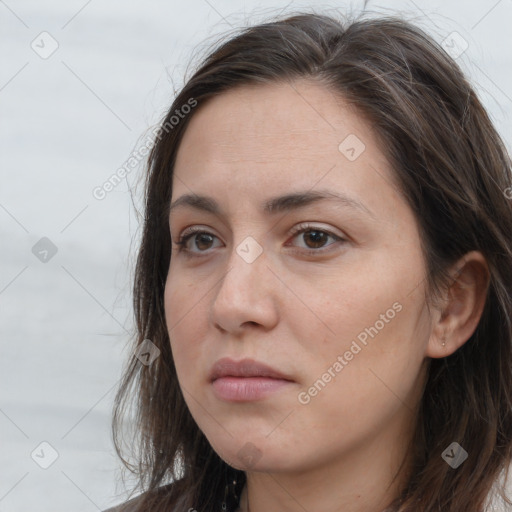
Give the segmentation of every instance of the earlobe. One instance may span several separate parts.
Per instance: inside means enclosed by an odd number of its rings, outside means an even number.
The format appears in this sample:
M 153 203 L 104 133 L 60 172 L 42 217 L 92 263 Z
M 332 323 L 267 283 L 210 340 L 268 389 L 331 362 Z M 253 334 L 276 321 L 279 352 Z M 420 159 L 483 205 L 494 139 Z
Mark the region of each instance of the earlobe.
M 433 358 L 441 358 L 451 355 L 468 341 L 475 331 L 477 327 L 484 309 L 489 285 L 490 274 L 485 257 L 478 251 L 471 251 L 465 255 L 453 266 L 452 273 L 453 278 L 451 284 L 446 291 L 444 305 L 433 325 L 425 356 Z

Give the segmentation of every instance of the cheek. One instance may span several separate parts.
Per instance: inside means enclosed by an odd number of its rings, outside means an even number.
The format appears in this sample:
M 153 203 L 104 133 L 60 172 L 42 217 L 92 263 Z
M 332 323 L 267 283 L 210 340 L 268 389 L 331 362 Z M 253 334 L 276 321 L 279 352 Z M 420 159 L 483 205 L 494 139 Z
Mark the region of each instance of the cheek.
M 322 295 L 322 300 L 313 301 L 316 316 L 295 315 L 294 335 L 302 344 L 306 358 L 304 368 L 306 372 L 302 390 L 311 395 L 311 402 L 316 402 L 320 408 L 327 407 L 330 402 L 357 409 L 366 409 L 366 404 L 372 404 L 373 409 L 381 407 L 389 398 L 392 402 L 401 403 L 394 394 L 400 397 L 406 396 L 411 392 L 423 361 L 429 333 L 428 317 L 424 314 L 423 301 L 424 287 L 420 286 L 422 273 L 421 266 L 405 268 L 389 265 L 367 267 L 366 272 L 345 274 L 342 279 L 333 280 L 327 293 Z
M 304 347 L 308 353 L 322 355 L 342 354 L 350 349 L 352 341 L 357 341 L 362 348 L 374 340 L 382 340 L 396 333 L 398 323 L 405 307 L 400 287 L 385 281 L 378 274 L 372 275 L 371 271 L 357 273 L 353 271 L 350 275 L 332 276 L 328 288 L 312 293 L 311 288 L 295 286 L 294 292 L 298 295 L 307 296 L 307 308 L 289 308 L 290 318 L 288 324 L 293 326 L 297 340 L 303 340 Z
M 405 405 L 412 409 L 416 400 L 417 380 L 422 366 L 428 333 L 428 328 L 417 296 L 392 301 L 398 296 L 392 293 L 378 301 L 358 308 L 354 305 L 338 318 L 336 336 L 324 337 L 315 356 L 311 357 L 311 372 L 303 390 L 311 398 L 312 414 L 316 411 L 325 419 L 327 430 L 348 415 L 357 415 L 359 424 L 376 425 Z M 324 414 L 328 410 L 337 411 L 331 416 Z
M 204 324 L 198 320 L 204 318 L 205 312 L 203 302 L 199 300 L 193 285 L 181 284 L 175 279 L 168 279 L 165 289 L 164 298 L 164 304 L 165 316 L 173 357 L 180 382 L 186 382 L 192 375 L 191 370 L 200 353 L 200 343 L 193 341 L 205 338 L 199 334 L 198 329 Z
M 294 417 L 297 437 L 306 436 L 326 457 L 335 446 L 348 448 L 356 443 L 375 438 L 401 418 L 409 416 L 409 421 L 413 421 L 412 413 L 418 400 L 421 389 L 419 380 L 422 361 L 421 348 L 410 341 L 411 307 L 406 306 L 373 337 L 369 334 L 365 344 L 351 336 L 334 339 L 324 343 L 321 354 L 317 354 L 315 359 L 311 358 L 310 370 L 300 397 L 294 397 L 298 408 Z

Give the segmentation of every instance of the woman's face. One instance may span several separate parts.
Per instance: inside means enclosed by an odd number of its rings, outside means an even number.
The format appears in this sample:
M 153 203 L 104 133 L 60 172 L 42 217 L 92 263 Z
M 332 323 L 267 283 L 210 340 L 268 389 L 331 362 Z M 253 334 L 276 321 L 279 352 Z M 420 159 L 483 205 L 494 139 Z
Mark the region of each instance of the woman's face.
M 187 194 L 209 198 L 194 207 L 183 201 L 171 211 L 170 222 L 173 250 L 165 291 L 165 313 L 178 379 L 190 412 L 216 452 L 235 468 L 259 471 L 303 471 L 335 461 L 374 461 L 391 453 L 398 455 L 414 421 L 414 409 L 422 393 L 425 354 L 432 329 L 424 300 L 426 280 L 419 235 L 412 212 L 393 184 L 392 171 L 369 124 L 354 110 L 322 86 L 300 80 L 294 84 L 247 86 L 224 93 L 197 109 L 183 137 L 174 170 L 172 203 Z M 286 376 L 288 381 L 264 378 L 227 377 L 211 383 L 212 366 L 222 357 L 238 361 L 249 358 L 267 365 Z M 180 253 L 176 240 L 189 227 L 204 233 L 190 237 Z M 298 193 L 296 199 L 277 200 Z M 272 208 L 263 207 L 273 199 Z

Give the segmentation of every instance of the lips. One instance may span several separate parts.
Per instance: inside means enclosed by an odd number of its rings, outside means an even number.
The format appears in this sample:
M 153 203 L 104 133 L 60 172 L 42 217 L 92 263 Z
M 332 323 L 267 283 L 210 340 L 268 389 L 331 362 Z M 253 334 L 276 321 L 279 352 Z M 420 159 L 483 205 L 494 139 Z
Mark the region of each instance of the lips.
M 212 368 L 210 374 L 210 383 L 220 378 L 227 377 L 262 377 L 290 381 L 294 382 L 291 377 L 263 363 L 250 359 L 244 359 L 239 361 L 235 361 L 229 358 L 222 358 L 215 363 Z
M 276 393 L 289 387 L 294 381 L 287 375 L 263 363 L 250 359 L 244 359 L 240 361 L 235 361 L 229 358 L 224 358 L 219 360 L 214 364 L 210 373 L 210 382 L 213 392 L 218 399 L 227 402 L 233 403 L 262 401 L 271 397 Z

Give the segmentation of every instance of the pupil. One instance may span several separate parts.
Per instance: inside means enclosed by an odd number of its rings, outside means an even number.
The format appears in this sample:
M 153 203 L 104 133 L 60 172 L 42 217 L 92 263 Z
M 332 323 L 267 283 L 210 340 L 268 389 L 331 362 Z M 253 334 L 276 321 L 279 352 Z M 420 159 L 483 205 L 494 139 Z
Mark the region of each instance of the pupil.
M 321 246 L 322 239 L 325 238 L 326 235 L 327 234 L 320 231 L 315 230 L 309 231 L 309 238 L 310 236 L 313 240 L 313 243 L 316 244 L 315 247 Z M 312 232 L 314 234 L 316 234 L 316 236 L 311 236 Z
M 198 236 L 199 240 L 205 241 L 203 240 L 206 238 L 210 238 L 211 240 L 211 236 L 207 234 L 203 233 L 204 234 L 199 234 Z M 196 239 L 197 241 L 197 236 Z M 199 243 L 201 243 L 200 241 Z

